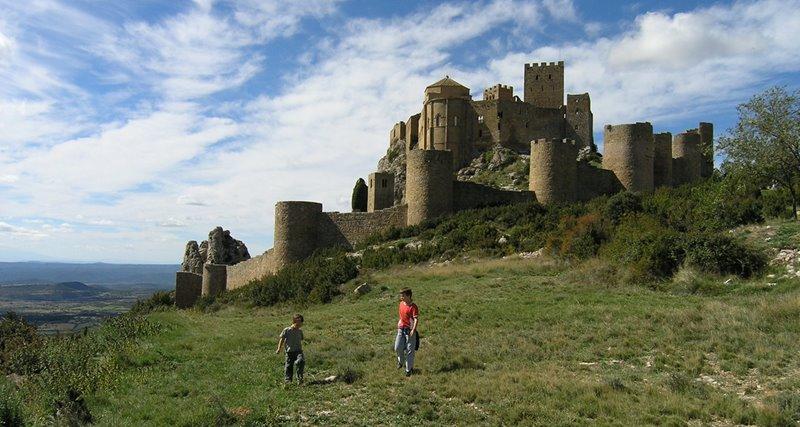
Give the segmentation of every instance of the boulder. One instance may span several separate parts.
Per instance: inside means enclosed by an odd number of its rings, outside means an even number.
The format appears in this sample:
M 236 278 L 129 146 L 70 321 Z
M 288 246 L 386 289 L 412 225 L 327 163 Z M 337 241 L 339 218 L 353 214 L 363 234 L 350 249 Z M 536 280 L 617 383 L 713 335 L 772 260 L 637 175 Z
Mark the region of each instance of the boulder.
M 230 231 L 225 230 L 221 227 L 216 227 L 208 234 L 208 240 L 204 241 L 198 245 L 196 241 L 190 241 L 187 243 L 182 264 L 182 271 L 190 272 L 202 275 L 204 264 L 233 265 L 251 258 L 245 243 L 230 236 Z

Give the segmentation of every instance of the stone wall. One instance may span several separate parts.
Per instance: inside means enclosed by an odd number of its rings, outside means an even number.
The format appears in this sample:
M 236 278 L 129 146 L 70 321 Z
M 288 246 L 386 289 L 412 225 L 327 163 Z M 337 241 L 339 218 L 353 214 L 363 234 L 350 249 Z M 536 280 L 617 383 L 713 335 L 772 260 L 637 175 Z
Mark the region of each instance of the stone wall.
M 394 193 L 394 174 L 390 172 L 374 172 L 369 175 L 367 212 L 372 212 L 391 207 L 394 203 L 395 198 Z
M 534 192 L 538 201 L 542 203 L 549 203 L 572 202 L 576 200 L 577 194 L 577 148 L 574 141 L 555 139 L 542 139 L 531 142 L 529 189 Z
M 662 133 L 654 134 L 654 149 L 653 172 L 653 182 L 654 188 L 672 185 L 672 134 L 668 132 Z
M 604 195 L 614 194 L 624 189 L 619 181 L 613 171 L 594 166 L 585 161 L 580 161 L 577 165 L 578 187 L 577 198 L 581 201 L 587 201 L 599 196 Z
M 576 144 L 579 149 L 583 147 L 594 147 L 593 130 L 593 115 L 591 109 L 590 97 L 588 93 L 582 94 L 568 94 L 567 99 L 566 112 L 565 137 L 576 141 Z
M 677 186 L 698 181 L 701 177 L 702 160 L 701 145 L 701 137 L 699 133 L 695 131 L 690 131 L 675 135 L 672 146 L 673 162 L 673 185 Z
M 406 226 L 407 206 L 403 205 L 368 213 L 356 212 L 350 213 L 328 212 L 322 213 L 319 226 L 319 234 L 318 247 L 330 247 L 339 246 L 350 249 L 374 233 L 386 230 L 392 227 L 402 227 Z
M 509 204 L 530 202 L 535 200 L 534 193 L 530 191 L 516 191 L 502 190 L 471 182 L 457 181 L 453 181 L 453 211 L 458 211 L 483 207 Z
M 530 141 L 540 139 L 562 139 L 565 134 L 565 122 L 563 108 L 540 108 L 521 101 L 491 100 L 489 101 L 473 101 L 472 105 L 478 118 L 478 131 L 476 135 L 476 149 L 487 149 L 493 145 L 498 144 L 522 153 L 528 152 L 530 148 Z
M 260 279 L 268 274 L 274 273 L 276 269 L 273 259 L 273 249 L 270 249 L 260 255 L 234 265 L 227 268 L 227 283 L 228 289 L 233 289 L 241 287 L 254 280 Z
M 311 255 L 318 247 L 317 239 L 319 219 L 322 212 L 322 204 L 314 202 L 294 201 L 283 201 L 277 203 L 275 209 L 274 252 L 274 260 L 276 268 L 281 268 L 287 264 L 304 259 Z
M 415 225 L 427 220 L 453 212 L 453 175 L 451 166 L 452 162 L 452 154 L 448 151 L 422 150 L 412 150 L 407 154 L 406 193 L 406 199 L 408 206 L 407 221 L 408 225 Z

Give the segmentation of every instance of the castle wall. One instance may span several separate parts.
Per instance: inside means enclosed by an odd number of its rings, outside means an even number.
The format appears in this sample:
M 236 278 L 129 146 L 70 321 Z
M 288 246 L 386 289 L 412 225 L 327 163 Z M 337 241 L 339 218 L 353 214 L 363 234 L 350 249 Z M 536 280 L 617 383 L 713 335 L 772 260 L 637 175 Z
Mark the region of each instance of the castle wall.
M 406 175 L 406 200 L 408 204 L 407 225 L 415 225 L 427 220 L 453 212 L 453 186 L 452 153 L 448 151 L 424 150 L 412 150 L 407 154 Z
M 677 186 L 698 181 L 701 177 L 702 160 L 701 145 L 701 135 L 694 131 L 676 134 L 672 142 L 673 167 L 673 185 Z
M 535 200 L 534 193 L 529 191 L 514 191 L 502 190 L 471 182 L 453 181 L 453 212 L 483 207 L 530 202 Z
M 227 288 L 227 266 L 223 264 L 204 264 L 203 269 L 203 273 L 201 281 L 201 293 L 203 297 L 214 297 L 224 292 Z
M 192 307 L 201 296 L 202 292 L 202 276 L 191 272 L 180 271 L 176 273 L 175 302 L 176 307 L 181 308 L 187 308 Z
M 394 227 L 405 227 L 407 217 L 407 205 L 401 205 L 369 213 L 357 212 L 350 213 L 324 212 L 320 218 L 318 242 L 319 247 L 330 247 L 339 246 L 350 249 L 374 233 Z
M 531 143 L 529 189 L 534 192 L 537 200 L 541 203 L 554 203 L 575 201 L 577 197 L 577 148 L 574 141 L 554 139 L 539 139 Z
M 714 138 L 713 123 L 699 122 L 698 132 L 700 136 L 700 149 L 702 158 L 701 163 L 701 169 L 700 173 L 702 178 L 708 178 L 713 174 L 714 168 L 714 151 L 713 142 Z
M 479 142 L 478 147 L 485 149 L 496 143 L 523 153 L 530 149 L 530 141 L 538 139 L 562 139 L 565 134 L 565 123 L 563 109 L 539 108 L 525 102 L 517 101 L 491 100 L 493 101 L 473 101 L 472 105 L 479 120 L 476 138 Z
M 319 219 L 322 212 L 322 204 L 313 202 L 293 201 L 283 201 L 277 203 L 275 209 L 274 256 L 275 268 L 279 269 L 288 264 L 307 258 L 318 248 L 317 238 Z
M 653 184 L 654 188 L 672 185 L 672 134 L 668 132 L 662 133 L 654 134 L 654 149 L 653 172 Z
M 419 141 L 419 121 L 421 114 L 415 114 L 410 117 L 406 122 L 406 151 L 417 148 Z
M 254 280 L 258 280 L 267 275 L 275 272 L 276 268 L 273 257 L 273 249 L 270 249 L 260 255 L 233 265 L 227 267 L 227 289 L 235 289 L 243 286 Z
M 596 167 L 585 161 L 577 162 L 577 176 L 578 184 L 577 199 L 580 201 L 587 201 L 599 196 L 618 193 L 624 189 L 622 185 L 613 171 Z
M 613 171 L 626 190 L 637 192 L 649 192 L 653 190 L 653 170 L 654 148 L 652 125 L 646 122 L 642 123 L 615 125 L 606 125 L 604 129 L 604 146 L 603 167 Z
M 594 147 L 593 130 L 593 115 L 591 111 L 591 106 L 590 97 L 588 93 L 582 94 L 567 94 L 565 136 L 566 138 L 575 140 L 579 149 L 585 147 Z
M 564 61 L 558 62 L 525 64 L 524 73 L 524 101 L 538 107 L 549 108 L 561 108 L 564 103 Z
M 390 207 L 394 204 L 394 174 L 390 172 L 376 172 L 370 174 L 368 178 L 369 182 L 368 187 L 368 199 L 367 212 L 372 212 Z

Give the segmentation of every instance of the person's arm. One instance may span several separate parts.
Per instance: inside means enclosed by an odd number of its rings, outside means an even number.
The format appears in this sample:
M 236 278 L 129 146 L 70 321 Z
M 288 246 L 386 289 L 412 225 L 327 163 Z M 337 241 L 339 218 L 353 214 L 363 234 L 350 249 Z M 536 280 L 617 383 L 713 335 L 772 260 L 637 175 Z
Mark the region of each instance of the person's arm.
M 413 336 L 416 331 L 418 323 L 418 315 L 414 315 L 411 320 L 411 327 L 410 331 L 409 336 Z
M 278 354 L 279 354 L 282 349 L 285 342 L 285 338 L 283 336 L 281 337 L 280 338 L 278 344 L 278 348 L 277 348 L 275 353 Z

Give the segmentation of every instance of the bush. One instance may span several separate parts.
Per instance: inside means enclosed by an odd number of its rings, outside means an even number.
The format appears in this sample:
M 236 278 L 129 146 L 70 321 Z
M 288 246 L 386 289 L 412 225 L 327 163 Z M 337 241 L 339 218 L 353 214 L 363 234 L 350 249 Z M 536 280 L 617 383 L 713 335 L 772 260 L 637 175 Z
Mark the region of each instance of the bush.
M 687 236 L 685 240 L 686 261 L 688 265 L 694 266 L 703 271 L 720 275 L 733 274 L 746 278 L 761 273 L 767 265 L 767 259 L 764 253 L 728 236 L 714 233 L 696 233 Z
M 772 189 L 761 191 L 762 206 L 762 210 L 764 217 L 777 218 L 792 218 L 791 205 L 791 199 L 788 190 L 781 188 L 777 189 Z
M 634 276 L 638 281 L 650 278 L 661 279 L 670 277 L 682 263 L 685 255 L 681 245 L 681 238 L 680 234 L 663 226 L 653 217 L 641 214 L 627 217 L 617 228 L 611 240 L 601 251 L 604 258 L 630 267 Z
M 603 213 L 605 217 L 609 219 L 615 225 L 619 224 L 623 217 L 627 215 L 637 213 L 642 211 L 642 198 L 637 194 L 626 191 L 612 196 L 606 202 Z
M 5 380 L 0 380 L 0 426 L 19 427 L 26 425 L 22 411 L 19 398 L 12 385 L 1 382 Z
M 173 307 L 175 303 L 175 295 L 174 291 L 157 291 L 148 298 L 144 300 L 137 300 L 130 310 L 130 314 L 139 315 L 146 314 L 156 310 Z
M 7 312 L 0 320 L 0 371 L 4 374 L 14 373 L 27 374 L 37 362 L 36 355 L 36 351 L 41 344 L 42 339 L 38 336 L 36 327 L 28 323 L 25 319 L 13 312 Z
M 577 218 L 570 216 L 564 217 L 559 228 L 550 237 L 545 245 L 546 251 L 552 254 L 574 259 L 586 259 L 596 255 L 602 244 L 608 239 L 609 229 L 607 222 L 596 213 L 590 213 Z

